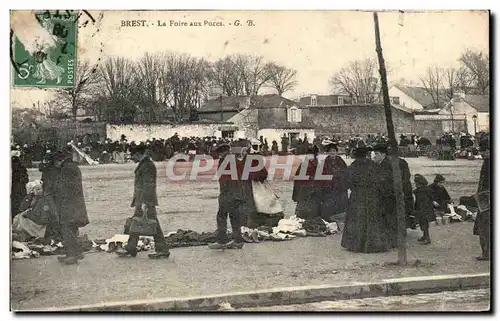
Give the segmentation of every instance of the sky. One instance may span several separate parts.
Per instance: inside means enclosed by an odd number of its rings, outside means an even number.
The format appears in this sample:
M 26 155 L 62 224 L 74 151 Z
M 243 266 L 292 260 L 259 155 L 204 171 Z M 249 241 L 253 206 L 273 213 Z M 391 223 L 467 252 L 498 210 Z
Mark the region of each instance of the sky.
M 329 78 L 352 60 L 371 58 L 376 58 L 373 14 L 369 12 L 353 11 L 103 11 L 102 20 L 97 24 L 78 29 L 78 59 L 87 59 L 94 63 L 109 56 L 121 56 L 136 60 L 145 53 L 170 51 L 187 53 L 213 61 L 230 54 L 241 53 L 263 56 L 265 60 L 275 61 L 298 71 L 297 77 L 298 85 L 294 91 L 288 92 L 283 96 L 293 98 L 309 94 L 330 94 Z M 392 69 L 389 82 L 397 81 L 402 78 L 416 84 L 429 66 L 434 64 L 444 67 L 457 67 L 460 54 L 467 48 L 489 52 L 489 17 L 487 12 L 473 11 L 408 12 L 404 13 L 401 27 L 400 14 L 396 11 L 379 13 L 382 46 L 385 59 Z M 40 89 L 16 89 L 11 89 L 11 105 L 18 107 L 31 107 L 33 103 L 48 101 L 53 97 L 53 91 Z M 226 26 L 169 26 L 171 20 L 185 22 L 222 22 Z M 124 20 L 146 20 L 146 27 L 127 27 L 121 25 Z M 166 27 L 157 26 L 159 20 L 166 23 Z M 247 26 L 247 20 L 252 20 L 254 26 Z M 240 20 L 241 26 L 233 25 L 236 20 Z M 101 12 L 91 12 L 95 18 Z

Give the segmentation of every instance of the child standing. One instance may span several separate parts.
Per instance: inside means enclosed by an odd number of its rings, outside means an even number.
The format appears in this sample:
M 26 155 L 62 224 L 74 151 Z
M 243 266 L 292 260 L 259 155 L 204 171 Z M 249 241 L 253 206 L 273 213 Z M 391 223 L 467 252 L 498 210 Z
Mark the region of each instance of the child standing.
M 426 245 L 431 243 L 429 232 L 429 223 L 435 220 L 435 215 L 433 205 L 433 197 L 431 189 L 429 188 L 427 180 L 421 174 L 417 174 L 414 176 L 414 180 L 416 187 L 414 191 L 415 199 L 415 204 L 414 208 L 415 212 L 415 218 L 423 232 L 423 237 L 418 240 L 421 244 Z

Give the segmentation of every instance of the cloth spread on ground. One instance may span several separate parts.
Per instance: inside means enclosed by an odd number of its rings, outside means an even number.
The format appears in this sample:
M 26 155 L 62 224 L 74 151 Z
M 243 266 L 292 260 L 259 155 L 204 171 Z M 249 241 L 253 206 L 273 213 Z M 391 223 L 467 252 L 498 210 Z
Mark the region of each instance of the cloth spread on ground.
M 338 233 L 341 231 L 342 226 L 338 226 L 336 222 L 328 223 L 319 217 L 307 220 L 292 216 L 292 217 L 281 219 L 276 227 L 268 227 L 262 226 L 255 229 L 244 227 L 241 230 L 244 241 L 248 243 L 259 243 L 265 241 L 282 241 L 291 240 L 297 237 L 316 236 L 325 236 Z M 13 232 L 12 253 L 12 259 L 34 258 L 43 255 L 55 255 L 64 254 L 63 244 L 41 238 L 36 238 L 32 241 L 28 242 L 19 242 L 23 239 Z M 217 232 L 211 232 L 200 233 L 190 230 L 184 230 L 180 229 L 176 231 L 168 233 L 165 237 L 168 247 L 173 248 L 208 245 L 217 241 Z M 127 244 L 129 235 L 123 234 L 117 234 L 111 238 L 105 239 L 88 240 L 88 236 L 78 237 L 78 241 L 84 252 L 113 252 L 118 248 Z M 466 206 L 460 205 L 447 215 L 451 221 L 457 221 L 474 220 L 477 214 L 469 210 Z M 141 236 L 137 246 L 137 251 L 148 251 L 154 249 L 154 237 Z M 231 232 L 228 230 L 228 239 L 231 239 Z

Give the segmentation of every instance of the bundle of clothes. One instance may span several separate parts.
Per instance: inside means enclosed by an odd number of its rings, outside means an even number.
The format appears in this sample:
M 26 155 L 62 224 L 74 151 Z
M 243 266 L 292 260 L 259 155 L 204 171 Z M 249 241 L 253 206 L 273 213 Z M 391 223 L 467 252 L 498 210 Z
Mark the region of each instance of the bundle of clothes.
M 246 227 L 242 227 L 242 236 L 246 243 L 259 243 L 265 241 L 283 241 L 293 239 L 297 237 L 314 236 L 325 236 L 335 234 L 339 232 L 336 222 L 329 223 L 319 218 L 308 220 L 304 220 L 293 216 L 289 218 L 280 220 L 276 226 L 272 227 L 263 226 L 253 229 Z M 168 233 L 165 237 L 167 245 L 171 248 L 198 246 L 208 245 L 217 241 L 217 232 L 208 232 L 200 233 L 190 230 L 184 230 L 180 229 L 175 232 Z M 96 251 L 113 252 L 117 249 L 126 245 L 129 237 L 127 234 L 118 234 L 109 239 L 94 240 L 92 248 Z M 141 236 L 137 246 L 137 251 L 148 251 L 154 249 L 154 241 L 153 237 L 145 236 Z M 228 238 L 231 239 L 231 232 L 227 231 Z

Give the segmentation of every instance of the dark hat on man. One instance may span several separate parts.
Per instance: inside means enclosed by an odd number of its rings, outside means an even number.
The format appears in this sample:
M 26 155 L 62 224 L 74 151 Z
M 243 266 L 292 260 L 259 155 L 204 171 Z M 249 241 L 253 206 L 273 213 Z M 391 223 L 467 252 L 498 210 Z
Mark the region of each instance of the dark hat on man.
M 415 183 L 419 185 L 426 186 L 428 185 L 428 183 L 424 176 L 420 174 L 415 174 L 414 179 Z
M 54 161 L 62 161 L 69 158 L 69 154 L 66 152 L 59 150 L 58 150 L 53 153 L 53 157 Z
M 224 143 L 217 146 L 216 151 L 217 152 L 219 153 L 222 152 L 226 151 L 230 151 L 231 147 L 229 144 Z
M 445 182 L 445 180 L 444 176 L 440 175 L 442 174 L 437 174 L 435 177 L 434 182 L 436 183 L 441 182 Z
M 141 143 L 140 145 L 136 145 L 132 148 L 131 149 L 131 153 L 134 154 L 143 154 L 145 153 L 147 149 L 145 145 Z
M 375 144 L 374 145 L 372 148 L 373 151 L 376 151 L 387 154 L 388 152 L 388 145 L 384 142 L 379 142 Z
M 353 153 L 355 157 L 366 157 L 366 156 L 371 149 L 366 145 L 364 141 L 360 139 L 360 140 L 357 141 Z

